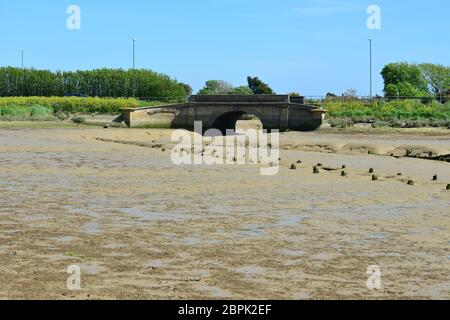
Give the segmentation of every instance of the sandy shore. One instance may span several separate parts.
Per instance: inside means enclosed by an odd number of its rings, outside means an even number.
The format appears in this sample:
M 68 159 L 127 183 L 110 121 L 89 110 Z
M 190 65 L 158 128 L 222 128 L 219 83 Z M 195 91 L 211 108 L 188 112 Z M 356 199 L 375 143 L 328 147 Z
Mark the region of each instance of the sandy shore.
M 278 176 L 260 176 L 257 165 L 199 166 L 175 166 L 170 159 L 170 130 L 143 130 L 80 128 L 25 129 L 18 130 L 0 129 L 0 299 L 36 298 L 77 299 L 123 298 L 128 299 L 195 299 L 199 298 L 272 299 L 349 299 L 450 298 L 450 191 L 444 190 L 450 181 L 450 163 L 402 157 L 406 149 L 422 154 L 444 154 L 450 150 L 450 135 L 437 132 L 430 135 L 418 135 L 413 133 L 347 134 L 334 132 L 288 133 L 281 135 L 281 168 Z M 67 266 L 77 264 L 82 269 L 82 288 L 79 292 L 66 290 Z M 367 290 L 367 267 L 378 264 L 382 271 L 382 290 Z M 319 162 L 330 168 L 346 167 L 347 177 L 341 177 L 341 169 L 313 174 L 312 167 Z M 368 168 L 373 168 L 380 179 L 374 182 Z M 302 161 L 294 171 L 288 168 L 298 160 Z M 415 186 L 406 185 L 407 180 L 414 180 Z M 436 173 L 439 181 L 431 181 Z

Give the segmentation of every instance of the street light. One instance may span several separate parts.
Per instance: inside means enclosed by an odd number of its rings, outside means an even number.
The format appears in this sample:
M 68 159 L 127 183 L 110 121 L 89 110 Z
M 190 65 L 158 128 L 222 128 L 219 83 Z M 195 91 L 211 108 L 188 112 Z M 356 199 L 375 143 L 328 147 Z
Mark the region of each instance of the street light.
M 373 95 L 372 86 L 373 85 L 372 78 L 372 39 L 367 39 L 369 40 L 370 54 L 370 92 L 369 97 L 371 101 Z
M 137 39 L 135 38 L 131 39 L 133 40 L 133 69 L 135 69 L 135 60 L 136 62 L 135 57 L 135 46 Z
M 20 77 L 21 85 L 21 94 L 23 97 L 24 93 L 24 81 L 23 77 L 24 69 L 24 49 L 20 49 L 21 55 L 21 79 Z
M 21 68 L 24 69 L 24 49 L 20 49 L 21 55 Z

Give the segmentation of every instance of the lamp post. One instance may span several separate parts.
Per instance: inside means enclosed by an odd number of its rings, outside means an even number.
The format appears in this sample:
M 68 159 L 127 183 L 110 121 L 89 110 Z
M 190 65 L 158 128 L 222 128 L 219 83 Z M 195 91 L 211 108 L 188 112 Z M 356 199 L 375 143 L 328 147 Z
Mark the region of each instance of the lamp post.
M 21 55 L 21 68 L 24 69 L 24 49 L 20 49 Z
M 20 75 L 21 89 L 20 87 L 21 93 L 20 91 L 21 96 L 24 96 L 24 49 L 20 49 L 21 55 L 21 77 Z
M 370 90 L 369 97 L 371 101 L 372 99 L 373 93 L 372 88 L 373 84 L 372 79 L 372 39 L 367 39 L 369 40 L 369 44 L 370 58 L 369 56 L 370 62 Z
M 135 49 L 136 49 L 135 47 L 137 39 L 135 38 L 131 39 L 133 40 L 133 69 L 135 69 L 135 61 L 136 63 L 135 54 Z
M 133 70 L 135 70 L 136 65 L 135 61 L 136 63 L 135 49 L 136 49 L 135 47 L 137 39 L 135 38 L 133 38 Z M 133 72 L 133 97 L 137 96 L 136 95 L 136 84 L 135 75 Z

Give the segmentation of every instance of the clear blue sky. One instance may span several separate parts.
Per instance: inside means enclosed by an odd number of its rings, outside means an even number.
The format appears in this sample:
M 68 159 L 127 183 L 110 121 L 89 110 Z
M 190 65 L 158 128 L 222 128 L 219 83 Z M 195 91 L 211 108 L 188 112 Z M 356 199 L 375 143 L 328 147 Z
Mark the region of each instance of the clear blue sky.
M 0 5 L 0 24 L 1 36 L 0 65 L 20 66 L 20 48 L 25 49 L 25 66 L 30 67 L 57 70 L 91 69 L 105 67 L 130 68 L 132 63 L 132 38 L 137 37 L 137 67 L 153 69 L 190 84 L 197 91 L 207 79 L 224 79 L 236 85 L 245 84 L 247 75 L 256 75 L 269 84 L 279 93 L 297 91 L 306 95 L 322 95 L 329 91 L 339 94 L 350 88 L 355 88 L 361 96 L 369 92 L 368 38 L 374 38 L 374 91 L 381 94 L 383 85 L 379 72 L 386 63 L 399 61 L 440 63 L 450 66 L 450 2 L 446 0 L 368 0 L 131 0 L 127 1 L 85 0 L 60 1 L 50 0 L 1 0 Z M 370 30 L 366 27 L 367 7 L 374 4 L 382 8 L 382 30 Z M 81 8 L 81 30 L 66 29 L 67 7 L 73 3 Z

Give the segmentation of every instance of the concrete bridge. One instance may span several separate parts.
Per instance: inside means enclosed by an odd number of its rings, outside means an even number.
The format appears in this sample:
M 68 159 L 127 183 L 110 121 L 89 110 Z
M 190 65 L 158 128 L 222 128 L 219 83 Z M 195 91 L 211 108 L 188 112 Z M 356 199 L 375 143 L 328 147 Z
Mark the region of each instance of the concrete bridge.
M 149 127 L 182 128 L 193 131 L 195 121 L 202 121 L 204 130 L 215 128 L 224 132 L 228 129 L 235 129 L 236 121 L 257 117 L 261 122 L 264 128 L 269 130 L 276 129 L 283 131 L 289 130 L 298 131 L 311 131 L 317 129 L 321 126 L 326 111 L 317 107 L 305 105 L 303 97 L 291 97 L 287 95 L 192 95 L 186 103 L 136 109 L 128 109 L 124 111 L 124 121 L 130 127 Z

